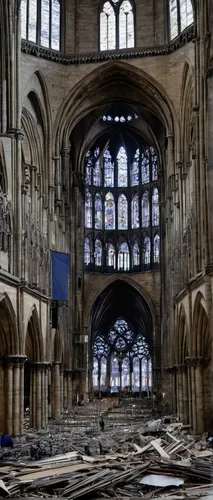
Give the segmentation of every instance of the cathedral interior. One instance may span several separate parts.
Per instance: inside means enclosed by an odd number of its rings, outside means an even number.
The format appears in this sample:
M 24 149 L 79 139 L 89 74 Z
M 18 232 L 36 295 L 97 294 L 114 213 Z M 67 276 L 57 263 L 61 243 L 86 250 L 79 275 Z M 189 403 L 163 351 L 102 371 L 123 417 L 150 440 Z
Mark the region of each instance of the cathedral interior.
M 58 417 L 77 402 L 86 403 L 96 398 L 130 393 L 134 398 L 158 395 L 181 420 L 199 434 L 213 428 L 213 321 L 213 40 L 213 4 L 211 0 L 45 0 L 0 0 L 0 34 L 1 38 L 0 69 L 0 432 L 15 436 L 22 435 L 26 408 L 29 408 L 31 427 L 39 430 L 48 426 L 49 419 Z M 56 300 L 53 294 L 51 258 L 56 253 L 69 257 L 67 299 L 62 293 Z

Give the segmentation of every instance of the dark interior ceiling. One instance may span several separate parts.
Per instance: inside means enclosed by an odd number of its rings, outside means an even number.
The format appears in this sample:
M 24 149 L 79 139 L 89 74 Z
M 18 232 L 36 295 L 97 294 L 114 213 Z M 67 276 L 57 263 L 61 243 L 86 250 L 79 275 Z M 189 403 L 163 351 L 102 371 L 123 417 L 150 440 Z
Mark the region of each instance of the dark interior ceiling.
M 118 318 L 119 317 L 123 317 L 127 322 L 132 331 L 137 335 L 142 334 L 145 338 L 152 352 L 153 336 L 153 326 L 151 312 L 147 303 L 143 297 L 131 286 L 123 281 L 118 279 L 109 286 L 100 294 L 95 303 L 93 309 L 91 326 L 92 338 L 92 342 L 94 342 L 95 338 L 100 335 L 107 337 L 108 333 L 110 329 Z

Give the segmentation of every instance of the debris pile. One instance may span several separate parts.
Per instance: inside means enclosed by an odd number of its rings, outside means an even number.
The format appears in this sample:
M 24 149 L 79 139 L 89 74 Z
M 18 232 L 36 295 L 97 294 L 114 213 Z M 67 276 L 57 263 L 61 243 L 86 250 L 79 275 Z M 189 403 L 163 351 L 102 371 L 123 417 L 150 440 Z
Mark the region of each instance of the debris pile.
M 185 426 L 178 422 L 175 416 L 164 416 L 153 420 L 152 404 L 149 400 L 145 401 L 126 400 L 112 408 L 108 409 L 104 403 L 77 408 L 50 426 L 48 433 L 44 430 L 39 433 L 31 431 L 16 441 L 13 451 L 3 452 L 0 462 L 0 497 L 57 498 L 94 500 L 102 498 L 133 500 L 140 498 L 149 499 L 149 498 L 175 500 L 189 498 L 200 498 L 213 493 L 213 450 L 209 449 L 206 440 L 192 434 L 189 426 Z M 32 445 L 43 450 L 41 454 L 30 456 L 30 449 Z M 101 432 L 99 425 L 100 415 L 105 419 L 105 431 Z M 85 448 L 90 451 L 86 456 Z

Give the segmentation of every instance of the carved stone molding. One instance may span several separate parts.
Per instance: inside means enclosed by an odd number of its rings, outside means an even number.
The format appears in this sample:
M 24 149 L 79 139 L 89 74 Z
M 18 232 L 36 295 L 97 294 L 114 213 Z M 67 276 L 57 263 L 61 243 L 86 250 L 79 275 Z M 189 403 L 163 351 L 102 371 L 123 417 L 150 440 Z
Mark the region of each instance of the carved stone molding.
M 24 355 L 12 355 L 5 358 L 5 360 L 6 364 L 10 366 L 23 366 L 27 359 L 28 358 Z
M 172 53 L 193 40 L 194 36 L 194 29 L 191 25 L 185 32 L 180 34 L 176 39 L 165 45 L 147 48 L 131 49 L 120 50 L 116 51 L 98 52 L 79 56 L 75 55 L 66 55 L 56 51 L 39 46 L 26 40 L 22 40 L 21 47 L 22 52 L 36 57 L 40 57 L 60 64 L 69 65 L 73 65 L 95 63 L 107 61 L 123 60 L 134 59 L 167 55 Z
M 210 358 L 206 357 L 199 356 L 197 357 L 187 357 L 185 360 L 187 365 L 190 366 L 195 367 L 200 366 L 204 368 L 206 368 L 208 365 L 210 361 Z

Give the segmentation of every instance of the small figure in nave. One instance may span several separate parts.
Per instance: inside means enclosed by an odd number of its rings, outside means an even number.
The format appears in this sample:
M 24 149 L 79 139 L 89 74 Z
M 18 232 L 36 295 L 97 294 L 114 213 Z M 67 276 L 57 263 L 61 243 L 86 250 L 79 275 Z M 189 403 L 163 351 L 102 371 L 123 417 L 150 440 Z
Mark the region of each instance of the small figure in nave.
M 100 426 L 101 431 L 104 432 L 105 423 L 103 419 L 103 417 L 101 417 L 100 420 L 99 424 Z

